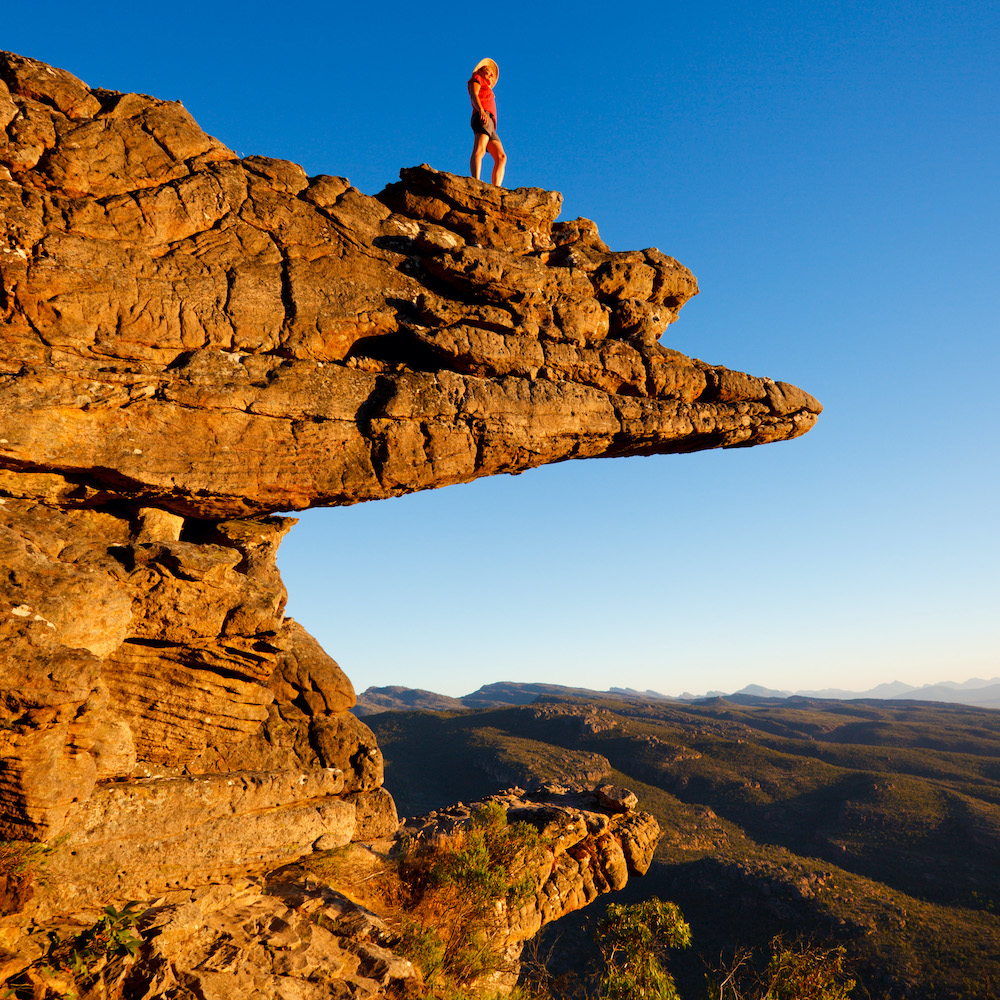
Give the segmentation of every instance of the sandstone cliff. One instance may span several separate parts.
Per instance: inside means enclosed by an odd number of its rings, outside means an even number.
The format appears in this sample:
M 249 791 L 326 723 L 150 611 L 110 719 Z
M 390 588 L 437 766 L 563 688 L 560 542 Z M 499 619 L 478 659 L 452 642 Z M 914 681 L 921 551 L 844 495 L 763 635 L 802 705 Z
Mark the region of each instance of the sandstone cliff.
M 559 222 L 560 195 L 535 189 L 504 190 L 418 166 L 372 198 L 334 176 L 308 177 L 293 163 L 252 156 L 244 159 L 203 133 L 180 104 L 87 87 L 69 73 L 4 52 L 0 67 L 0 554 L 0 838 L 62 841 L 51 863 L 66 897 L 87 905 L 194 884 L 309 854 L 313 848 L 389 836 L 397 826 L 371 730 L 349 713 L 355 692 L 333 660 L 284 613 L 285 592 L 274 564 L 276 547 L 294 522 L 276 512 L 378 499 L 572 458 L 677 452 L 775 442 L 807 432 L 822 408 L 796 387 L 705 364 L 660 346 L 658 338 L 698 286 L 689 270 L 658 251 L 610 252 L 590 221 Z

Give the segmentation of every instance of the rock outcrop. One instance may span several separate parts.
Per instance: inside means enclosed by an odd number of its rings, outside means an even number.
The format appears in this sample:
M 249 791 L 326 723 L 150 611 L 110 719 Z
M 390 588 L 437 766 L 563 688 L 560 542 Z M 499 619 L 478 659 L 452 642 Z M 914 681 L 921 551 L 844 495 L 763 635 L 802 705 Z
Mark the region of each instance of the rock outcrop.
M 794 437 L 810 429 L 822 408 L 802 389 L 704 364 L 661 346 L 657 339 L 698 286 L 688 269 L 656 250 L 612 253 L 587 219 L 559 223 L 560 195 L 534 189 L 504 190 L 423 167 L 410 168 L 376 197 L 364 196 L 341 177 L 309 177 L 292 162 L 237 155 L 201 130 L 180 104 L 88 87 L 66 72 L 5 52 L 0 62 L 0 546 L 0 838 L 62 842 L 51 864 L 67 897 L 83 904 L 176 890 L 251 867 L 286 863 L 324 846 L 388 835 L 397 827 L 378 748 L 369 729 L 350 714 L 355 692 L 335 662 L 284 613 L 285 593 L 273 560 L 282 535 L 295 523 L 277 512 L 378 499 L 573 458 L 677 452 L 758 444 Z
M 116 968 L 106 984 L 146 998 L 253 996 L 263 1000 L 340 996 L 366 998 L 401 992 L 420 983 L 422 972 L 405 957 L 401 940 L 407 917 L 398 904 L 401 887 L 393 858 L 405 847 L 410 853 L 449 839 L 466 826 L 481 803 L 456 806 L 406 822 L 393 837 L 345 853 L 317 851 L 310 863 L 285 865 L 262 875 L 246 876 L 235 870 L 230 878 L 196 881 L 165 891 L 137 913 L 136 934 L 142 941 L 133 963 Z M 588 904 L 600 894 L 623 887 L 629 875 L 647 872 L 660 831 L 653 817 L 636 809 L 635 795 L 607 785 L 591 791 L 553 786 L 529 793 L 515 787 L 490 798 L 502 806 L 510 822 L 525 822 L 538 828 L 544 846 L 526 862 L 533 889 L 515 908 L 500 901 L 486 927 L 491 955 L 489 985 L 503 989 L 515 985 L 523 945 L 545 925 Z M 82 928 L 64 922 L 28 924 L 20 941 L 21 955 L 7 965 L 6 976 L 17 975 L 17 983 L 52 990 L 55 970 L 39 971 L 37 963 L 48 950 L 50 932 L 68 940 Z M 76 984 L 66 973 L 65 992 Z M 0 954 L 0 983 L 5 977 Z
M 222 519 L 380 498 L 571 458 L 679 451 L 767 442 L 795 436 L 812 426 L 820 406 L 798 388 L 695 362 L 655 342 L 698 286 L 688 269 L 656 250 L 611 254 L 587 219 L 559 224 L 560 195 L 534 189 L 507 191 L 419 166 L 374 198 L 363 195 L 339 177 L 307 177 L 296 164 L 259 157 L 242 159 L 202 132 L 180 104 L 87 88 L 68 74 L 8 54 L 0 64 L 0 115 L 8 140 L 0 152 L 4 298 L 2 467 L 34 478 L 5 477 L 12 494 L 64 503 L 120 500 L 192 517 Z
M 537 892 L 517 910 L 499 909 L 498 916 L 507 950 L 519 956 L 522 943 L 534 936 L 541 927 L 592 902 L 598 895 L 625 887 L 629 874 L 646 874 L 661 832 L 654 816 L 637 810 L 638 797 L 628 790 L 605 784 L 591 791 L 549 784 L 529 793 L 517 787 L 490 797 L 490 801 L 501 803 L 510 823 L 523 822 L 536 826 L 548 848 L 535 870 Z M 458 805 L 407 821 L 401 826 L 401 835 L 425 843 L 450 834 L 468 822 L 476 806 Z

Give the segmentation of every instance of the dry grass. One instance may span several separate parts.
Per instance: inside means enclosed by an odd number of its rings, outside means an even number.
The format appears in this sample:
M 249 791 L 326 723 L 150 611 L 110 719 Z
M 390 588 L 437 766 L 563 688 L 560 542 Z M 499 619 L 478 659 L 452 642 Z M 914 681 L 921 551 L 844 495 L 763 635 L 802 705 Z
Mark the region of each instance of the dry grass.
M 399 908 L 405 908 L 410 898 L 410 893 L 400 876 L 398 861 L 360 844 L 349 844 L 341 848 L 313 853 L 302 860 L 299 865 L 306 876 L 335 890 L 354 902 L 369 909 L 383 917 L 390 916 Z
M 38 878 L 40 870 L 52 848 L 36 842 L 0 840 L 0 915 L 17 912 L 31 895 L 33 885 Z

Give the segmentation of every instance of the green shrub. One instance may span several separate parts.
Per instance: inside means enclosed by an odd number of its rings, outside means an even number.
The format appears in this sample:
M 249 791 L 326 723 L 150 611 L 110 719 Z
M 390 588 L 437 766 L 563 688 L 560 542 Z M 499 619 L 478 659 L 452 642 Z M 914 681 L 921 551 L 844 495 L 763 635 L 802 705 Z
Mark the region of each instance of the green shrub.
M 496 939 L 500 929 L 498 904 L 517 908 L 538 888 L 534 872 L 543 848 L 538 830 L 526 823 L 508 823 L 506 811 L 499 803 L 487 803 L 474 812 L 466 825 L 443 843 L 429 848 L 412 845 L 400 857 L 400 875 L 413 894 L 413 913 L 419 923 L 404 922 L 400 935 L 400 947 L 427 977 L 447 993 L 500 968 L 503 960 Z
M 436 930 L 408 917 L 404 917 L 398 941 L 395 946 L 396 950 L 420 969 L 426 981 L 431 984 L 438 979 L 444 967 L 445 951 L 445 944 Z
M 475 811 L 453 850 L 442 851 L 430 869 L 430 883 L 437 888 L 451 886 L 479 917 L 492 908 L 497 901 L 504 900 L 511 906 L 518 906 L 537 889 L 536 881 L 529 868 L 531 860 L 541 848 L 541 840 L 537 830 L 528 823 L 508 824 L 506 810 L 498 803 L 490 802 Z
M 662 961 L 671 948 L 689 947 L 691 940 L 690 928 L 675 904 L 654 897 L 632 905 L 611 904 L 595 935 L 604 966 L 599 985 L 599 996 L 608 1000 L 678 1000 L 675 983 Z

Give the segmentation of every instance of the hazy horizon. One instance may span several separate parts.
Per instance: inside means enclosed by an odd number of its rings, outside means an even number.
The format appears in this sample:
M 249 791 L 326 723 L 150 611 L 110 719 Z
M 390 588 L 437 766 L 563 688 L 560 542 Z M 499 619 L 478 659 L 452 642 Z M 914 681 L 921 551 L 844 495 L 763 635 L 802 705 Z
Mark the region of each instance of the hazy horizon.
M 519 682 L 506 680 L 485 681 L 474 689 L 457 693 L 428 689 L 415 685 L 371 685 L 358 691 L 359 695 L 368 691 L 405 690 L 420 691 L 457 699 L 468 697 L 491 687 L 520 684 L 584 689 L 599 694 L 611 693 L 678 700 L 694 700 L 716 697 L 759 693 L 761 697 L 811 697 L 819 699 L 844 700 L 851 698 L 873 698 L 882 697 L 886 700 L 907 699 L 909 695 L 941 689 L 954 692 L 972 692 L 997 687 L 998 702 L 1000 702 L 1000 677 L 987 678 L 970 678 L 964 681 L 942 681 L 916 686 L 897 680 L 878 682 L 866 689 L 853 691 L 840 688 L 781 690 L 766 688 L 753 682 L 749 682 L 734 690 L 708 690 L 701 692 L 668 692 L 651 689 L 639 689 L 625 685 L 610 685 L 605 688 L 589 688 L 539 679 Z M 878 696 L 874 692 L 884 692 Z

